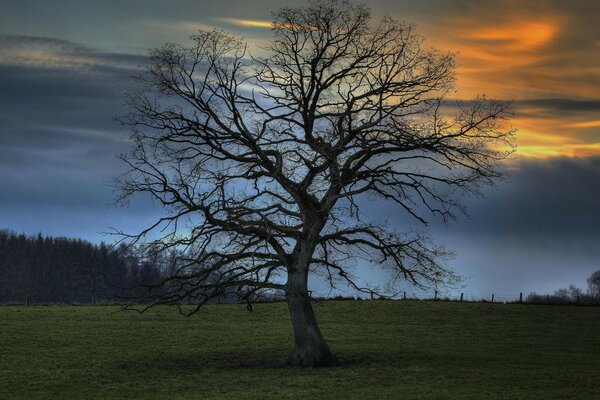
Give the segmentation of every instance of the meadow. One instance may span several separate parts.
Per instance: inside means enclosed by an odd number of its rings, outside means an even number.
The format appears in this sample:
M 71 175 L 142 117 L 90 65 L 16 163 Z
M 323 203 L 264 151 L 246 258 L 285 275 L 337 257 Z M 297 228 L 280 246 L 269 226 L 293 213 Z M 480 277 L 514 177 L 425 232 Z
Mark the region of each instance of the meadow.
M 294 343 L 286 303 L 256 304 L 252 313 L 243 305 L 212 305 L 190 318 L 181 317 L 174 308 L 158 307 L 143 314 L 122 311 L 115 306 L 0 306 L 0 399 L 412 399 L 600 399 L 600 307 L 410 301 L 327 301 L 314 304 L 323 333 L 339 361 L 333 368 L 303 369 L 285 366 L 285 360 Z

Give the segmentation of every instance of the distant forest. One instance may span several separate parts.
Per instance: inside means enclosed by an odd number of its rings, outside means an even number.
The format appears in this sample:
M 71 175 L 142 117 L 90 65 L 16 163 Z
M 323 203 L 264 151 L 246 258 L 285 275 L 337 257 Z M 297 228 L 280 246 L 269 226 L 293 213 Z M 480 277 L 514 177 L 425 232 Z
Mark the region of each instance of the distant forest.
M 122 245 L 114 248 L 104 243 L 98 245 L 79 239 L 73 239 L 62 237 L 30 236 L 0 230 L 0 303 L 26 303 L 30 304 L 49 303 L 99 303 L 120 298 L 139 297 L 145 289 L 142 285 L 157 282 L 161 276 L 161 260 L 148 257 L 138 250 Z

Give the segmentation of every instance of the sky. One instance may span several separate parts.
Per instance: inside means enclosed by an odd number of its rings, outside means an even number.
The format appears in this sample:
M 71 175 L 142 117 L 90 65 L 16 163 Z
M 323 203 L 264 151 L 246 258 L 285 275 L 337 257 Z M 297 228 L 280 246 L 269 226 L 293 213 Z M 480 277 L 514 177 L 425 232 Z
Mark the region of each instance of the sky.
M 369 1 L 375 21 L 386 15 L 415 24 L 427 46 L 457 53 L 457 79 L 455 99 L 466 100 L 480 94 L 512 102 L 517 115 L 510 123 L 517 129 L 517 154 L 506 166 L 510 179 L 484 191 L 484 197 L 464 199 L 469 214 L 448 225 L 434 223 L 429 229 L 435 240 L 455 250 L 456 258 L 449 264 L 465 277 L 463 292 L 475 295 L 517 296 L 519 292 L 550 292 L 573 283 L 585 289 L 585 279 L 600 267 L 600 23 L 600 1 L 557 1 L 393 0 Z M 160 216 L 160 209 L 147 199 L 138 198 L 128 207 L 114 206 L 112 180 L 126 169 L 116 156 L 129 148 L 128 134 L 115 120 L 124 113 L 124 93 L 135 88 L 132 78 L 146 62 L 148 51 L 167 42 L 186 43 L 190 35 L 200 29 L 221 28 L 246 38 L 254 50 L 270 41 L 271 10 L 298 4 L 291 1 L 218 1 L 62 0 L 54 1 L 0 1 L 0 229 L 84 238 L 95 242 L 115 240 L 102 233 L 113 227 L 136 232 Z M 400 230 L 407 224 L 397 209 L 386 204 L 372 211 Z M 376 270 L 366 267 L 360 271 L 365 280 L 382 280 Z

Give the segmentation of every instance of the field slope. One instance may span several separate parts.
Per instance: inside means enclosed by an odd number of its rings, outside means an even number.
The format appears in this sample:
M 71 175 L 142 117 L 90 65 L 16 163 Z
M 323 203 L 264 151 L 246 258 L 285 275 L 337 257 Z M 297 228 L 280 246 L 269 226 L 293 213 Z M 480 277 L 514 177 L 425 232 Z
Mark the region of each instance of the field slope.
M 250 314 L 242 305 L 209 306 L 192 318 L 180 317 L 174 309 L 163 307 L 141 314 L 121 311 L 116 307 L 39 306 L 35 307 L 0 306 L 0 399 L 129 399 L 395 399 L 600 399 L 600 307 L 546 306 L 404 301 L 318 302 L 315 307 L 325 336 L 339 359 L 339 366 L 322 369 L 302 369 L 286 367 L 283 363 L 292 344 L 291 327 L 285 304 L 258 304 Z

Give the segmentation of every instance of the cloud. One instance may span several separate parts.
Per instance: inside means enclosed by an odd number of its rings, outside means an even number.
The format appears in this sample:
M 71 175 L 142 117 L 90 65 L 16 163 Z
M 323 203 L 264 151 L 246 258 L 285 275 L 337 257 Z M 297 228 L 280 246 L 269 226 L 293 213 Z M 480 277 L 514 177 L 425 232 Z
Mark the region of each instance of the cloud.
M 484 197 L 466 198 L 462 200 L 468 211 L 468 216 L 459 216 L 458 220 L 447 225 L 434 219 L 428 229 L 417 223 L 393 204 L 363 199 L 360 204 L 367 217 L 374 221 L 386 221 L 390 227 L 401 230 L 425 229 L 436 241 L 456 251 L 456 258 L 449 264 L 466 278 L 466 292 L 478 291 L 516 296 L 522 291 L 526 294 L 532 291 L 549 292 L 573 283 L 585 288 L 585 279 L 594 271 L 600 268 L 600 247 L 598 243 L 600 232 L 600 157 L 577 158 L 525 159 L 516 161 L 508 166 L 509 180 L 484 190 Z
M 132 88 L 132 76 L 146 60 L 145 56 L 104 52 L 72 42 L 52 38 L 2 35 L 0 39 L 2 51 L 0 58 L 0 161 L 0 219 L 2 226 L 21 231 L 65 234 L 70 236 L 80 234 L 95 240 L 98 232 L 107 230 L 109 225 L 117 226 L 120 220 L 127 220 L 129 224 L 135 224 L 132 218 L 123 215 L 136 215 L 141 218 L 156 211 L 150 201 L 142 200 L 135 203 L 135 210 L 124 211 L 110 208 L 113 196 L 110 181 L 124 171 L 124 166 L 115 157 L 129 148 L 128 133 L 120 129 L 114 118 L 123 113 L 123 92 Z M 38 53 L 39 57 L 24 56 Z M 22 56 L 10 58 L 6 54 Z
M 549 292 L 573 282 L 584 289 L 586 277 L 599 268 L 600 250 L 597 244 L 600 233 L 600 157 L 581 158 L 554 158 L 542 160 L 520 160 L 511 169 L 510 180 L 487 192 L 485 199 L 470 199 L 467 205 L 470 211 L 470 218 L 459 222 L 447 229 L 437 226 L 436 233 L 438 238 L 457 250 L 458 256 L 454 265 L 472 278 L 470 282 L 474 286 L 511 292 L 528 291 Z
M 427 43 L 443 50 L 458 51 L 458 97 L 469 98 L 483 91 L 493 97 L 519 100 L 548 97 L 585 97 L 591 99 L 600 99 L 600 86 L 598 68 L 600 61 L 600 53 L 594 39 L 600 36 L 600 27 L 592 16 L 600 10 L 598 4 L 586 2 L 532 1 L 504 0 L 485 4 L 478 2 L 465 0 L 451 3 L 438 3 L 433 7 L 427 2 L 409 11 L 417 21 Z M 392 13 L 402 15 L 403 4 L 398 4 L 396 8 L 386 7 Z M 378 5 L 383 8 L 383 1 Z
M 273 28 L 273 23 L 269 21 L 259 20 L 238 19 L 236 18 L 218 18 L 217 21 L 230 25 L 245 27 L 260 28 L 265 28 L 269 29 Z
M 542 160 L 520 160 L 511 166 L 509 182 L 500 184 L 497 190 L 489 190 L 488 199 L 472 201 L 470 206 L 472 218 L 462 229 L 481 232 L 485 230 L 494 234 L 515 236 L 520 239 L 540 237 L 555 237 L 562 240 L 569 239 L 581 241 L 600 237 L 600 184 L 600 156 L 580 158 L 553 158 Z
M 600 124 L 596 117 L 600 111 L 600 101 L 594 99 L 590 100 L 560 99 L 534 99 L 513 103 L 518 116 L 511 122 L 519 129 L 518 138 L 518 155 L 533 157 L 564 156 L 579 157 L 600 154 Z
M 593 120 L 589 121 L 585 121 L 571 124 L 568 126 L 575 128 L 591 128 L 600 127 L 600 120 Z
M 500 49 L 515 52 L 527 51 L 539 48 L 549 43 L 556 37 L 559 30 L 557 24 L 548 22 L 532 22 L 525 20 L 509 26 L 503 25 L 467 30 L 461 33 L 462 38 L 481 43 L 482 47 L 491 45 L 500 46 Z
M 600 155 L 600 125 L 596 117 L 600 114 L 600 101 L 596 99 L 560 98 L 543 98 L 511 101 L 511 108 L 515 115 L 506 125 L 517 129 L 516 141 L 517 147 L 516 157 L 520 158 L 575 157 L 582 157 Z M 449 115 L 455 115 L 460 111 L 460 107 L 469 107 L 473 102 L 466 100 L 446 100 L 443 105 Z
M 102 52 L 75 42 L 53 38 L 33 36 L 15 35 L 0 35 L 0 66 L 7 67 L 34 67 L 46 69 L 60 69 L 64 70 L 92 68 L 92 69 L 111 68 L 136 69 L 140 62 L 144 61 L 147 57 L 133 54 Z
M 600 99 L 584 99 L 562 98 L 546 98 L 542 99 L 531 99 L 515 102 L 521 114 L 522 114 L 528 110 L 541 110 L 547 112 L 529 113 L 528 116 L 531 117 L 547 118 L 552 115 L 560 114 L 564 115 L 564 114 L 588 112 L 596 113 L 600 112 Z
M 425 48 L 432 45 L 446 51 L 458 51 L 458 99 L 468 99 L 485 92 L 491 97 L 518 101 L 518 117 L 512 124 L 518 129 L 518 155 L 527 157 L 578 156 L 600 154 L 600 127 L 593 122 L 598 120 L 591 110 L 553 107 L 548 103 L 561 101 L 569 107 L 578 102 L 597 103 L 600 98 L 600 50 L 597 38 L 600 34 L 600 26 L 593 17 L 599 5 L 579 2 L 504 0 L 485 5 L 471 0 L 460 0 L 449 3 L 433 1 L 413 2 L 401 1 L 393 3 L 381 0 L 369 2 L 375 14 L 386 14 L 416 22 L 426 39 Z M 114 48 L 136 47 L 145 53 L 144 46 L 160 45 L 164 41 L 186 42 L 188 36 L 199 29 L 226 28 L 247 36 L 253 53 L 263 55 L 271 35 L 269 12 L 280 6 L 295 5 L 290 1 L 281 3 L 265 1 L 242 4 L 229 1 L 201 4 L 186 1 L 175 7 L 151 3 L 124 24 L 121 11 L 131 11 L 131 4 L 99 4 L 99 17 L 77 31 L 78 24 L 72 24 L 78 39 L 85 38 L 88 42 L 105 44 L 110 37 Z M 118 68 L 135 70 L 135 66 L 144 62 L 143 56 L 100 51 L 91 45 L 84 45 L 71 41 L 41 36 L 5 35 L 0 37 L 0 64 L 8 68 L 22 65 L 40 69 L 39 89 L 43 89 L 52 79 L 48 76 L 55 70 L 86 70 L 100 74 L 96 79 L 103 79 L 103 70 Z M 33 14 L 25 7 L 14 4 L 7 8 L 7 12 L 27 21 L 39 32 L 46 26 L 70 38 L 55 21 L 60 10 L 40 5 Z M 110 21 L 120 21 L 116 28 L 93 37 L 88 33 L 106 25 Z M 73 15 L 88 16 L 89 10 L 77 4 L 72 4 Z M 84 83 L 79 86 L 66 85 L 64 90 L 83 92 L 90 86 Z M 15 25 L 0 17 L 4 26 L 15 29 Z M 37 91 L 39 93 L 59 93 L 58 89 Z M 42 18 L 43 13 L 56 17 L 52 21 Z
M 522 159 L 513 161 L 503 167 L 507 180 L 498 182 L 496 186 L 482 188 L 483 197 L 467 197 L 460 200 L 467 208 L 467 216 L 458 215 L 458 220 L 447 225 L 435 217 L 429 218 L 431 223 L 429 228 L 437 234 L 470 235 L 475 237 L 488 235 L 498 238 L 512 238 L 517 241 L 533 241 L 537 238 L 553 238 L 578 241 L 596 240 L 600 235 L 600 172 L 600 156 L 576 158 L 558 157 L 546 159 Z M 413 229 L 425 227 L 409 216 L 392 203 L 377 201 L 377 206 L 372 205 L 372 200 L 362 199 L 361 208 L 367 211 L 367 216 L 375 221 L 387 221 L 391 226 Z

